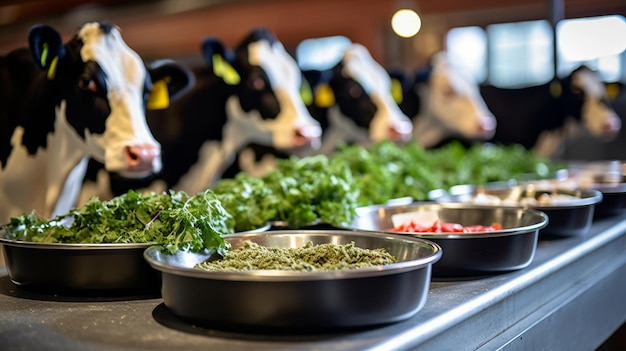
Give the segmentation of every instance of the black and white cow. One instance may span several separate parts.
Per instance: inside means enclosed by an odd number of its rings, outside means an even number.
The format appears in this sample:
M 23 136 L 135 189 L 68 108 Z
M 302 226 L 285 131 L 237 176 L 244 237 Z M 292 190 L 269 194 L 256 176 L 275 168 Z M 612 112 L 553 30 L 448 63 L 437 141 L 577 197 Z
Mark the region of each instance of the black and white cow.
M 500 88 L 488 85 L 481 86 L 481 93 L 487 104 L 498 120 L 498 127 L 492 141 L 496 143 L 509 144 L 515 143 L 520 144 L 542 156 L 553 158 L 558 157 L 566 140 L 575 135 L 581 125 L 592 135 L 602 140 L 610 141 L 620 132 L 621 120 L 610 106 L 607 96 L 605 86 L 596 73 L 585 66 L 581 66 L 572 72 L 569 76 L 541 85 L 522 88 Z
M 435 53 L 427 66 L 419 69 L 413 77 L 407 75 L 402 71 L 391 71 L 392 78 L 398 81 L 403 92 L 399 104 L 400 108 L 413 120 L 413 135 L 417 143 L 424 147 L 431 148 L 453 139 L 469 142 L 490 140 L 494 135 L 497 123 L 496 119 L 487 106 L 480 93 L 478 84 L 473 82 L 461 72 L 449 64 L 446 51 Z
M 338 61 L 328 68 L 323 70 L 307 69 L 302 71 L 312 91 L 311 101 L 306 104 L 313 118 L 319 122 L 323 130 L 321 146 L 318 150 L 310 148 L 296 155 L 307 156 L 317 154 L 331 155 L 340 144 L 359 144 L 365 146 L 371 143 L 386 140 L 405 142 L 411 138 L 412 122 L 399 108 L 392 95 L 391 78 L 386 70 L 374 60 L 369 51 L 363 45 L 352 43 L 339 56 Z M 236 164 L 227 171 L 226 176 L 232 176 L 242 171 L 254 176 L 262 176 L 275 167 L 276 159 L 290 156 L 270 147 L 254 144 L 243 149 L 239 155 Z
M 366 145 L 370 143 L 385 140 L 404 142 L 411 138 L 412 128 L 411 119 L 401 111 L 392 94 L 391 78 L 388 72 L 377 62 L 373 58 L 368 50 L 364 46 L 355 43 L 346 49 L 340 61 L 328 71 L 317 71 L 309 70 L 304 72 L 314 92 L 315 99 L 309 108 L 315 119 L 319 121 L 323 129 L 322 145 L 320 153 L 329 154 L 336 150 L 337 146 L 342 143 Z
M 49 26 L 37 25 L 29 31 L 29 48 L 17 49 L 0 58 L 0 223 L 7 223 L 11 217 L 35 210 L 42 216 L 49 217 L 69 211 L 75 205 L 89 156 L 103 162 L 108 170 L 118 172 L 127 177 L 142 177 L 161 169 L 160 147 L 146 124 L 145 111 L 147 103 L 164 106 L 170 95 L 175 95 L 187 86 L 192 78 L 180 67 L 168 61 L 163 61 L 148 70 L 140 57 L 125 44 L 117 28 L 107 23 L 88 23 L 81 27 L 75 35 L 64 44 L 58 32 Z M 147 100 L 157 87 L 163 88 L 156 100 Z
M 292 150 L 318 147 L 321 130 L 319 124 L 310 115 L 300 95 L 303 78 L 302 73 L 296 63 L 273 33 L 263 28 L 256 28 L 233 51 L 218 38 L 212 37 L 203 41 L 201 48 L 206 65 L 194 69 L 196 84 L 192 89 L 179 99 L 173 102 L 169 110 L 153 111 L 148 115 L 148 121 L 156 137 L 162 144 L 163 170 L 150 179 L 131 183 L 112 174 L 110 184 L 99 184 L 99 196 L 104 197 L 118 194 L 130 189 L 161 191 L 167 189 L 181 190 L 193 195 L 211 186 L 222 177 L 224 170 L 231 165 L 241 148 L 251 143 L 269 146 L 287 152 Z M 81 196 L 82 201 L 93 195 L 88 189 Z M 111 195 L 104 192 L 109 187 L 114 190 Z

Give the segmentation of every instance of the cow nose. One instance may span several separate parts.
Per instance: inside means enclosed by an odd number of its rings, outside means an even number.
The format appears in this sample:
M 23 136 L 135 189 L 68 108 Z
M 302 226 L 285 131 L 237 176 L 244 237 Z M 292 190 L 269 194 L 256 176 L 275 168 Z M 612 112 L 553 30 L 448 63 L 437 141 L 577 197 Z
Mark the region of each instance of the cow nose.
M 402 121 L 389 126 L 388 134 L 390 140 L 398 142 L 399 141 L 406 141 L 411 138 L 412 132 L 412 126 L 411 122 Z
M 308 126 L 304 127 L 300 127 L 295 130 L 294 139 L 294 147 L 301 147 L 307 145 L 315 146 L 319 145 L 319 141 L 321 134 L 321 128 L 317 126 Z
M 160 148 L 156 146 L 152 145 L 141 145 L 139 146 L 130 146 L 126 147 L 125 151 L 126 157 L 127 171 L 134 172 L 138 172 L 153 171 L 154 169 L 155 160 L 160 156 Z
M 603 130 L 604 135 L 609 136 L 607 137 L 612 137 L 616 135 L 620 132 L 621 128 L 621 119 L 617 117 L 614 117 L 609 119 L 604 125 Z
M 480 121 L 478 125 L 478 135 L 482 135 L 484 138 L 489 139 L 494 135 L 497 123 L 494 117 L 492 116 L 484 116 L 484 117 L 480 119 Z

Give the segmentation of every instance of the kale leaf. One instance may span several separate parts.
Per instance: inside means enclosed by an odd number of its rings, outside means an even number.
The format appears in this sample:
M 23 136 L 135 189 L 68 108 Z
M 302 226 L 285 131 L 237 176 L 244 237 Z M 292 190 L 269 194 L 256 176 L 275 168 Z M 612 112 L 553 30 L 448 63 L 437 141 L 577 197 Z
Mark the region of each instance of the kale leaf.
M 234 219 L 224 208 L 212 190 L 208 189 L 191 197 L 183 192 L 168 191 L 159 194 L 153 193 L 143 195 L 131 190 L 108 201 L 101 201 L 94 197 L 84 205 L 51 219 L 42 218 L 33 212 L 12 218 L 6 228 L 8 239 L 37 242 L 62 243 L 148 243 L 161 244 L 170 252 L 185 250 L 199 252 L 206 249 L 221 252 L 229 248 L 222 236 L 234 232 Z

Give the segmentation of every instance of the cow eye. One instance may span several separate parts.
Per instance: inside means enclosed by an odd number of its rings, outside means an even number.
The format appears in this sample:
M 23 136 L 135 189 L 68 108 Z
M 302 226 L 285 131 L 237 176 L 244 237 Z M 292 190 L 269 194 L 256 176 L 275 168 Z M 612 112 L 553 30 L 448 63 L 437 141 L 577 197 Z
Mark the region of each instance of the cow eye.
M 572 86 L 572 93 L 577 96 L 582 97 L 584 94 L 583 90 L 580 88 L 576 86 Z
M 363 91 L 358 85 L 354 85 L 349 88 L 348 93 L 350 96 L 351 97 L 356 99 L 357 98 L 361 97 L 363 95 Z
M 97 86 L 94 80 L 89 78 L 81 78 L 78 83 L 79 87 L 84 90 L 88 90 L 94 92 L 98 91 L 97 90 Z
M 456 94 L 455 90 L 450 85 L 446 85 L 443 89 L 443 93 L 444 97 L 449 98 L 454 97 Z
M 261 91 L 261 90 L 265 89 L 266 85 L 265 80 L 260 77 L 254 77 L 249 80 L 250 89 L 251 88 L 257 91 Z

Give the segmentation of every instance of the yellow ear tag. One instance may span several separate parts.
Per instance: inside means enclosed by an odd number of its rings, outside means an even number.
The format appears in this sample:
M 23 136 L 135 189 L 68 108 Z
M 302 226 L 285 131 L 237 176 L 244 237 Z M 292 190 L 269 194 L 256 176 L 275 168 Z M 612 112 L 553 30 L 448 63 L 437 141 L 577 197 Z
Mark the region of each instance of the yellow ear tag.
M 608 83 L 606 86 L 606 91 L 608 99 L 611 101 L 615 100 L 618 94 L 620 89 L 617 83 Z
M 308 106 L 312 104 L 313 100 L 313 96 L 310 85 L 309 85 L 307 81 L 304 80 L 301 85 L 300 92 L 301 97 L 305 105 Z
M 155 110 L 166 109 L 170 104 L 168 91 L 167 84 L 165 80 L 160 80 L 153 83 L 153 88 L 146 104 L 146 108 L 150 110 Z
M 560 96 L 562 92 L 562 88 L 560 82 L 556 80 L 553 80 L 550 85 L 550 92 L 553 97 L 558 97 Z
M 51 62 L 47 74 L 47 78 L 50 80 L 54 79 L 56 71 L 56 69 L 58 61 L 58 56 L 55 56 Z
M 47 59 L 48 51 L 48 44 L 46 43 L 43 44 L 42 52 L 40 58 L 40 63 L 43 68 L 44 66 L 45 68 Z
M 327 84 L 322 84 L 317 87 L 315 91 L 315 104 L 320 107 L 324 107 L 326 108 L 331 106 L 335 104 L 334 94 L 331 87 Z
M 235 85 L 239 83 L 241 79 L 237 72 L 229 63 L 225 61 L 221 55 L 215 54 L 212 56 L 213 61 L 213 70 L 216 76 L 221 77 L 225 83 L 231 85 Z
M 398 104 L 402 103 L 403 99 L 403 95 L 402 86 L 399 80 L 397 79 L 392 79 L 391 82 L 391 93 L 394 100 L 397 104 Z

